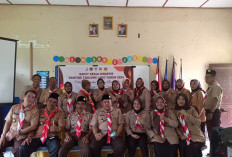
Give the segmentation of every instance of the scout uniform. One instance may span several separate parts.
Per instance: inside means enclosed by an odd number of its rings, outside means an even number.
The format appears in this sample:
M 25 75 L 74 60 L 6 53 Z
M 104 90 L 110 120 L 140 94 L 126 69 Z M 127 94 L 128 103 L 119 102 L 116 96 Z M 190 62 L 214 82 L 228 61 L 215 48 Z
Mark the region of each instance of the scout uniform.
M 101 105 L 102 101 L 101 103 L 102 96 L 106 93 L 106 89 L 103 90 L 99 89 L 95 89 L 93 93 L 93 97 L 95 101 L 95 102 L 96 109 L 98 109 L 102 107 L 102 103 Z
M 111 98 L 112 102 L 112 106 L 113 108 L 117 108 L 121 110 L 122 111 L 121 109 L 123 108 L 123 103 L 125 100 L 125 96 L 127 96 L 123 94 L 123 90 L 119 89 L 121 90 L 116 91 L 112 90 L 109 94 L 110 95 L 112 99 Z M 122 97 L 119 99 L 116 98 L 117 95 L 121 95 Z
M 132 110 L 132 105 L 134 98 L 134 94 L 133 90 L 129 88 L 128 89 L 124 89 L 123 87 L 122 91 L 123 89 L 123 99 L 124 97 L 123 101 L 123 105 L 121 106 L 123 106 L 121 110 L 122 110 L 123 113 L 126 113 Z
M 176 92 L 171 88 L 170 87 L 167 91 L 163 91 L 158 94 L 163 97 L 167 103 L 167 105 L 169 110 L 173 110 L 174 109 L 176 104 L 175 99 L 176 101 L 177 92 Z
M 153 143 L 155 155 L 157 157 L 174 157 L 177 152 L 178 145 L 179 141 L 177 134 L 175 130 L 178 126 L 178 122 L 176 116 L 173 111 L 174 110 L 165 109 L 161 111 L 155 110 L 151 111 L 150 116 L 150 122 L 151 124 L 147 130 L 147 133 Z M 157 136 L 161 136 L 162 138 L 162 132 L 160 127 L 161 127 L 160 113 L 165 115 L 166 118 L 167 116 L 167 120 L 163 121 L 163 138 L 166 140 L 162 143 L 161 143 L 157 140 Z
M 102 107 L 101 109 L 97 110 L 95 114 L 93 116 L 91 123 L 92 126 L 97 126 L 98 130 L 98 133 L 101 133 L 103 137 L 102 138 L 100 141 L 97 141 L 95 137 L 95 135 L 93 138 L 91 142 L 90 146 L 92 150 L 93 154 L 94 157 L 101 157 L 101 150 L 104 145 L 109 142 L 112 146 L 114 153 L 114 157 L 122 157 L 124 153 L 125 146 L 123 140 L 121 136 L 117 136 L 116 138 L 110 138 L 110 135 L 108 135 L 108 128 L 109 128 L 108 124 L 110 121 L 111 125 L 111 128 L 110 126 L 111 132 L 111 133 L 116 132 L 119 126 L 119 125 L 124 124 L 123 116 L 120 110 L 112 107 L 110 111 L 108 112 Z M 104 94 L 102 100 L 107 99 L 111 99 L 109 95 L 108 94 Z
M 211 131 L 214 127 L 220 127 L 220 123 L 221 123 L 220 119 L 221 115 L 220 109 L 222 100 L 223 92 L 222 87 L 216 82 L 212 83 L 214 84 L 209 85 L 209 86 L 206 92 L 205 101 L 204 100 L 205 104 L 206 118 L 208 114 L 211 113 L 213 114 L 212 119 L 213 120 L 206 120 L 207 128 L 209 136 L 210 139 Z M 216 71 L 212 70 L 208 70 L 207 69 L 206 74 L 209 74 L 216 75 Z M 218 100 L 216 105 L 213 105 L 213 102 L 215 98 Z
M 62 146 L 59 151 L 58 157 L 67 157 L 69 151 L 72 147 L 72 146 L 76 144 L 79 146 L 81 154 L 82 157 L 87 157 L 91 156 L 91 152 L 90 150 L 89 143 L 83 143 L 82 141 L 83 137 L 84 137 L 89 133 L 90 129 L 90 122 L 92 118 L 92 114 L 88 112 L 84 111 L 80 114 L 79 114 L 76 112 L 74 112 L 69 115 L 68 116 L 66 122 L 66 130 L 72 138 L 72 140 L 68 142 L 64 142 Z M 85 97 L 79 97 L 77 101 L 81 101 L 86 102 Z M 80 132 L 81 130 L 80 136 L 77 132 L 77 127 L 80 127 Z M 78 126 L 78 121 L 80 122 L 80 126 Z
M 129 157 L 133 157 L 135 154 L 137 147 L 138 144 L 143 154 L 143 157 L 148 157 L 148 142 L 146 133 L 146 129 L 150 126 L 149 115 L 149 114 L 147 111 L 143 110 L 139 113 L 135 113 L 134 109 L 125 114 L 126 118 L 126 120 L 125 129 L 128 136 L 128 147 Z M 133 134 L 140 136 L 140 138 L 138 139 L 136 139 L 131 136 Z M 144 122 L 140 122 L 140 118 L 142 121 Z
M 181 89 L 180 91 L 178 90 L 177 92 L 178 94 L 181 93 L 185 94 L 188 98 L 189 102 L 190 101 L 191 95 L 189 90 L 185 88 Z
M 149 90 L 143 86 L 139 88 L 135 88 L 134 91 L 134 98 L 138 98 L 141 99 L 142 103 L 142 107 L 146 110 L 148 111 L 150 110 L 151 102 L 151 96 Z
M 67 115 L 73 112 L 74 108 L 73 109 L 75 102 L 76 104 L 77 94 L 78 93 L 73 92 L 69 93 L 71 94 L 63 93 L 59 96 L 58 102 L 58 106 L 60 110 L 64 112 L 65 115 Z
M 32 152 L 36 151 L 37 148 L 41 146 L 45 146 L 48 147 L 50 157 L 55 157 L 58 155 L 58 151 L 60 147 L 60 140 L 58 136 L 59 134 L 59 132 L 51 132 L 50 129 L 53 125 L 55 125 L 59 127 L 65 127 L 65 124 L 64 113 L 57 108 L 54 109 L 54 111 L 50 112 L 47 110 L 47 107 L 41 110 L 40 109 L 39 118 L 39 125 L 37 129 L 34 137 L 29 145 L 25 145 L 21 147 L 20 152 L 20 157 L 29 157 Z M 60 96 L 56 93 L 52 93 L 48 98 L 58 99 L 58 96 Z
M 175 110 L 175 113 L 179 121 L 179 126 L 176 130 L 179 137 L 186 138 L 186 140 L 180 140 L 180 151 L 181 157 L 202 157 L 202 154 L 201 149 L 204 144 L 205 140 L 205 138 L 202 132 L 201 133 L 200 125 L 201 121 L 199 117 L 197 112 L 194 107 L 189 107 L 189 109 L 185 110 L 187 112 L 183 115 L 179 112 L 182 110 Z M 185 125 L 182 124 L 181 121 L 185 121 L 184 122 Z M 182 129 L 183 126 L 186 129 Z
M 77 97 L 83 96 L 87 99 L 86 110 L 86 111 L 90 113 L 94 113 L 96 109 L 95 106 L 94 102 L 93 101 L 93 96 L 91 92 L 90 93 L 84 90 L 82 90 L 77 93 Z
M 203 125 L 203 128 L 201 127 L 201 130 L 204 134 L 205 132 L 205 125 L 206 119 L 204 105 L 203 98 L 204 100 L 203 92 L 200 90 L 195 91 L 197 92 L 193 92 L 192 91 L 191 96 L 190 102 L 191 106 L 195 106 L 198 110 L 200 119 L 201 119 L 201 126 Z
M 9 140 L 9 135 L 14 131 L 18 131 L 19 116 L 21 111 L 20 108 L 22 109 L 22 105 L 18 105 L 13 105 L 9 112 L 8 113 L 5 119 L 6 122 L 11 122 L 11 125 L 9 130 L 6 134 L 6 142 L 4 146 L 0 148 L 0 156 L 3 157 L 3 155 L 4 149 L 12 144 L 14 145 L 12 152 L 13 153 L 15 157 L 18 157 L 19 152 L 18 151 L 19 147 L 21 144 L 28 136 L 27 134 L 23 135 L 19 135 L 19 136 L 11 140 L 10 138 Z M 21 127 L 21 129 L 25 129 L 30 126 L 37 126 L 38 124 L 39 114 L 39 110 L 35 107 L 34 107 L 29 110 L 25 110 L 24 113 L 25 117 L 23 123 Z
M 23 101 L 24 95 L 26 91 L 31 90 L 35 91 L 36 93 L 36 99 L 35 104 L 38 104 L 41 94 L 43 90 L 42 89 L 38 87 L 37 89 L 34 89 L 32 85 L 27 85 L 22 91 L 21 93 L 20 100 Z
M 62 90 L 56 87 L 54 90 L 50 90 L 49 86 L 48 88 L 44 89 L 41 94 L 39 101 L 39 103 L 46 105 L 48 98 L 49 97 L 51 93 L 58 93 L 56 94 L 61 95 L 63 93 Z

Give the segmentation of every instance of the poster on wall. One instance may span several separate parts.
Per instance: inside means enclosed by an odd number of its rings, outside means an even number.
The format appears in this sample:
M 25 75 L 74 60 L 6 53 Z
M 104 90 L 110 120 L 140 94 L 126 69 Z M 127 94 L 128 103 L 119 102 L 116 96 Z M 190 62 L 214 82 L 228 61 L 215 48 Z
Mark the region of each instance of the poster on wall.
M 98 88 L 97 83 L 97 79 L 102 78 L 105 82 L 105 87 L 107 88 L 111 88 L 113 80 L 117 80 L 120 82 L 120 86 L 122 89 L 122 83 L 124 79 L 128 78 L 130 81 L 130 87 L 133 88 L 133 81 L 134 83 L 133 76 L 133 66 L 99 66 L 90 65 L 78 66 L 74 66 L 68 65 L 66 66 L 59 66 L 58 71 L 58 80 L 60 88 L 63 88 L 64 84 L 64 83 L 68 81 L 72 83 L 74 92 L 78 92 L 82 89 L 81 85 L 81 81 L 84 79 L 90 80 L 91 84 L 91 89 L 93 90 Z
M 42 89 L 46 89 L 48 87 L 49 75 L 49 71 L 37 71 L 37 75 L 38 73 L 41 77 L 41 81 L 39 85 L 40 88 Z

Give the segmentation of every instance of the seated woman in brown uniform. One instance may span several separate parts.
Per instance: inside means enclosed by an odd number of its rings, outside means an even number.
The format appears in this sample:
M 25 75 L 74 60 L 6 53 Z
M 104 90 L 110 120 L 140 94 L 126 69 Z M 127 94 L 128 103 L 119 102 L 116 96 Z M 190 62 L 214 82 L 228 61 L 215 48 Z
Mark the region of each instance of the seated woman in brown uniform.
M 90 126 L 90 122 L 92 117 L 92 114 L 88 112 L 85 111 L 86 105 L 86 98 L 82 96 L 81 96 L 77 98 L 77 101 L 75 105 L 75 109 L 74 112 L 69 115 L 66 121 L 66 130 L 65 134 L 66 136 L 63 144 L 59 151 L 58 156 L 59 157 L 67 157 L 69 151 L 72 147 L 72 146 L 76 144 L 79 146 L 81 155 L 83 157 L 89 157 L 91 156 L 90 145 L 89 147 L 90 141 L 89 139 L 92 134 L 92 131 L 89 126 Z
M 171 88 L 170 87 L 170 82 L 167 80 L 163 80 L 162 85 L 162 89 L 163 91 L 158 94 L 160 95 L 166 100 L 168 109 L 169 109 L 171 110 L 175 108 L 175 101 L 177 94 L 178 93 Z
M 176 130 L 179 136 L 180 140 L 180 156 L 183 157 L 202 157 L 202 153 L 201 149 L 204 144 L 205 140 L 205 138 L 200 128 L 201 121 L 195 108 L 190 106 L 189 107 L 188 98 L 185 94 L 182 93 L 177 96 L 176 101 L 175 113 L 177 117 L 179 120 L 179 126 Z
M 178 144 L 179 142 L 177 134 L 175 130 L 178 126 L 178 122 L 173 110 L 165 109 L 164 98 L 158 96 L 155 106 L 154 110 L 150 113 L 151 117 L 150 116 L 151 123 L 151 128 L 150 126 L 148 130 L 147 128 L 147 133 L 153 143 L 155 155 L 157 157 L 175 157 L 177 153 Z
M 149 115 L 147 111 L 145 111 L 141 104 L 141 100 L 137 98 L 136 98 L 133 103 L 133 109 L 125 114 L 126 116 L 126 122 L 125 126 L 126 132 L 128 136 L 128 149 L 129 157 L 133 157 L 134 156 L 138 145 L 142 151 L 143 157 L 148 157 L 148 142 L 146 132 L 146 127 L 147 129 L 150 124 L 149 121 Z

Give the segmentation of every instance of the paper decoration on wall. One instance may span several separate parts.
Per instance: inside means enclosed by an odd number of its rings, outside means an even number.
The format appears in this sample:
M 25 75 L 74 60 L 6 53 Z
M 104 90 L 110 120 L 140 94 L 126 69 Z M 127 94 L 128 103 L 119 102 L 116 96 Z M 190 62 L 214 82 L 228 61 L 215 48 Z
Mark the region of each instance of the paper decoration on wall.
M 110 65 L 120 65 L 132 62 L 136 62 L 151 63 L 156 64 L 158 60 L 157 58 L 146 57 L 133 55 L 134 56 L 121 57 L 123 58 L 117 59 L 113 59 L 105 57 L 100 56 L 86 57 L 72 57 L 74 56 L 68 57 L 58 56 L 54 56 L 53 59 L 54 62 L 69 63 L 87 63 L 89 64 L 99 62 Z

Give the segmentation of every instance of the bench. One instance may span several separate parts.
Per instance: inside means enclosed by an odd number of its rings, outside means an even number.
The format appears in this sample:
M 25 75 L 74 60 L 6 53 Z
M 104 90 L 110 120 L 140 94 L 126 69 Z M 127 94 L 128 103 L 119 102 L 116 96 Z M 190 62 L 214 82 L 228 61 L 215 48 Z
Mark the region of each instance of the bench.
M 12 155 L 11 151 L 13 147 L 7 147 L 4 154 L 5 157 L 13 157 L 13 153 Z M 112 146 L 108 145 L 107 145 L 103 147 L 102 150 L 103 151 L 113 151 L 112 148 Z M 48 152 L 48 151 L 47 147 L 40 147 L 35 151 L 38 152 Z M 78 146 L 73 146 L 71 150 L 69 151 L 72 152 L 79 152 L 80 150 Z M 32 153 L 33 157 L 37 157 L 36 156 L 35 152 Z

